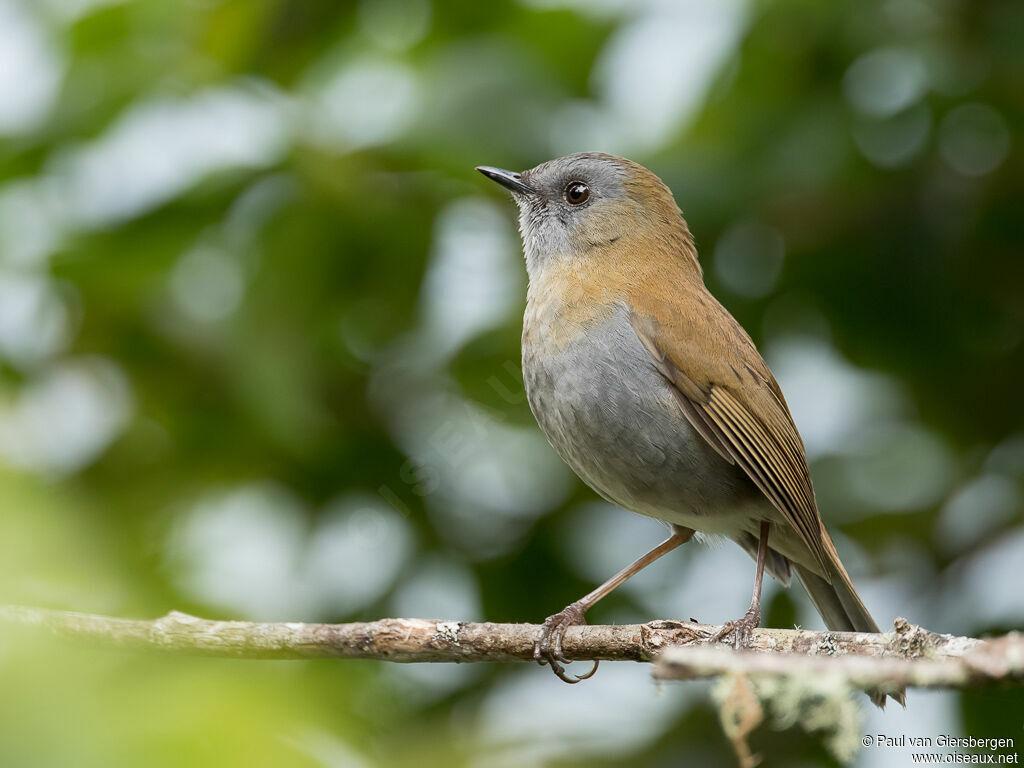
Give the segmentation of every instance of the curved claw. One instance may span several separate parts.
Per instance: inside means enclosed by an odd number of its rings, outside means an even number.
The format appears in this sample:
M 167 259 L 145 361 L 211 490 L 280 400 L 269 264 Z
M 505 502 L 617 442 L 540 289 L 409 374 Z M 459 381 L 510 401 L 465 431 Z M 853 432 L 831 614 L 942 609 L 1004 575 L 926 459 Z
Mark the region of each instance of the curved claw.
M 549 617 L 545 621 L 534 647 L 534 658 L 541 666 L 550 665 L 553 673 L 563 682 L 574 684 L 590 678 L 596 673 L 600 661 L 595 660 L 593 666 L 589 672 L 581 676 L 569 675 L 563 665 L 572 662 L 564 657 L 562 643 L 565 631 L 571 626 L 584 624 L 583 610 L 577 604 L 572 604 L 562 611 Z
M 590 671 L 585 674 L 581 676 L 577 676 L 575 682 L 578 682 L 589 679 L 597 672 L 601 660 L 594 660 L 593 665 Z
M 537 662 L 542 666 L 549 663 L 553 672 L 560 680 L 569 684 L 576 684 L 592 677 L 596 672 L 600 664 L 600 660 L 594 660 L 592 668 L 586 674 L 578 676 L 574 675 L 569 675 L 565 667 L 557 661 L 553 659 L 542 658 Z

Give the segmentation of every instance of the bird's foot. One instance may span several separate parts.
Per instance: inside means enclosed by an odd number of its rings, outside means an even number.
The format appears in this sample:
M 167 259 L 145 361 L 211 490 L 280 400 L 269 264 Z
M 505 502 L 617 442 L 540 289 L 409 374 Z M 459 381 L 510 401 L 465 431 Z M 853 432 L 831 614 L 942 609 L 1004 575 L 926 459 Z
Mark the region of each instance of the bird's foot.
M 534 647 L 534 659 L 542 666 L 548 663 L 555 675 L 564 682 L 574 684 L 592 677 L 597 670 L 600 661 L 594 661 L 592 669 L 583 676 L 570 676 L 563 665 L 572 662 L 563 655 L 562 644 L 565 631 L 572 626 L 585 625 L 584 610 L 579 603 L 573 603 L 561 611 L 547 618 L 544 623 Z
M 722 625 L 721 629 L 710 638 L 710 642 L 720 642 L 732 634 L 734 639 L 734 648 L 738 650 L 746 645 L 753 630 L 760 625 L 761 615 L 759 607 L 752 606 L 741 619 L 730 621 Z

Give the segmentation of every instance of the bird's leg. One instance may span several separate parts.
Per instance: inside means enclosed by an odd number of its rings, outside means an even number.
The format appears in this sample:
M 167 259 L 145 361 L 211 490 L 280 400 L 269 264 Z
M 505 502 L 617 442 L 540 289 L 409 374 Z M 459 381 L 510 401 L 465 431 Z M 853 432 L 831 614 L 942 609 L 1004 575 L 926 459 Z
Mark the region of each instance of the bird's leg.
M 734 648 L 738 650 L 747 640 L 752 630 L 761 624 L 761 607 L 760 602 L 764 568 L 768 549 L 767 545 L 770 525 L 769 521 L 761 521 L 760 536 L 756 564 L 756 571 L 752 599 L 749 609 L 741 619 L 728 622 L 711 638 L 712 642 L 720 641 L 730 634 L 734 634 Z
M 546 619 L 534 647 L 534 659 L 541 665 L 550 664 L 554 674 L 566 683 L 576 683 L 589 678 L 596 672 L 600 661 L 595 661 L 592 668 L 587 674 L 578 677 L 568 676 L 563 664 L 570 662 L 563 656 L 562 645 L 564 633 L 571 626 L 585 624 L 584 614 L 596 603 L 632 576 L 659 558 L 692 538 L 695 531 L 675 525 L 669 538 L 622 570 L 585 596 Z

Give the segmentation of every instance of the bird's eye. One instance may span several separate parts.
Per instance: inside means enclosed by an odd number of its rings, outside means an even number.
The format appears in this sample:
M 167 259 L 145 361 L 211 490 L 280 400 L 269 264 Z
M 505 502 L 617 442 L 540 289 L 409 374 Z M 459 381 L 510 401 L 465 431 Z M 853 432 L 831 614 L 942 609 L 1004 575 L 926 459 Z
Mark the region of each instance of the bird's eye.
M 589 200 L 590 192 L 589 188 L 584 182 L 574 181 L 569 183 L 566 187 L 564 195 L 567 202 L 571 205 L 579 205 Z

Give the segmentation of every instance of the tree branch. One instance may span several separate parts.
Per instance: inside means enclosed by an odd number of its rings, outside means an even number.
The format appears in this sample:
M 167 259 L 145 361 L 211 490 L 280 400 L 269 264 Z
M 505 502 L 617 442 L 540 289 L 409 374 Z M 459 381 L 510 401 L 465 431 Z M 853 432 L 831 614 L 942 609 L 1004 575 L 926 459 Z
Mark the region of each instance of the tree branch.
M 879 683 L 925 687 L 958 687 L 1006 682 L 1024 682 L 1024 638 L 1016 633 L 989 640 L 935 634 L 898 618 L 894 633 L 874 634 L 757 628 L 751 636 L 751 649 L 762 653 L 740 652 L 707 641 L 719 627 L 686 622 L 656 621 L 640 625 L 570 627 L 562 643 L 567 657 L 582 660 L 656 661 L 655 676 L 661 679 L 693 679 L 735 673 L 763 676 L 838 674 L 857 687 L 870 687 Z M 156 620 L 137 620 L 16 606 L 0 606 L 0 623 L 43 628 L 58 634 L 109 645 L 213 656 L 261 659 L 346 658 L 405 662 L 482 662 L 532 660 L 534 641 L 540 629 L 539 625 L 459 622 L 403 618 L 343 624 L 212 621 L 174 611 Z
M 983 641 L 959 637 L 936 635 L 914 627 L 915 631 L 926 634 L 929 640 L 938 637 L 940 645 L 928 644 L 921 655 L 901 656 L 896 649 L 886 649 L 881 655 L 835 654 L 829 652 L 795 657 L 776 653 L 737 653 L 722 647 L 669 648 L 656 660 L 654 677 L 665 680 L 698 679 L 733 674 L 755 677 L 816 676 L 830 675 L 843 680 L 852 688 L 869 689 L 885 684 L 893 688 L 963 688 L 1005 683 L 1024 683 L 1024 637 L 1014 634 Z

